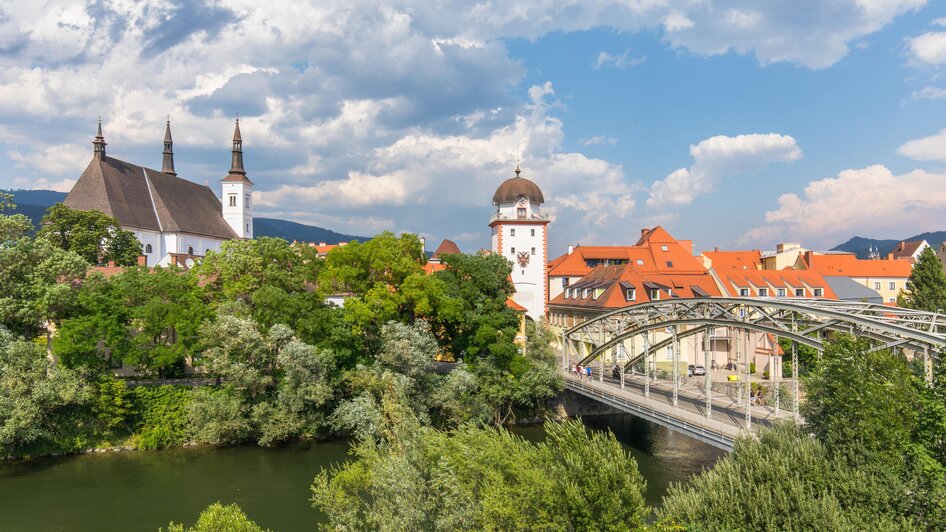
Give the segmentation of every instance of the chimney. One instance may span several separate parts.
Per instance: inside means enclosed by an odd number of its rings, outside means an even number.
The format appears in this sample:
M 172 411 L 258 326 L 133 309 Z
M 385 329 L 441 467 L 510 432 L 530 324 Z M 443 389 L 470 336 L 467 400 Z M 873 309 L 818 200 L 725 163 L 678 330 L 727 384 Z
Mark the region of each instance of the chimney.
M 147 257 L 143 255 L 141 255 L 137 257 L 137 265 L 140 266 L 146 266 L 147 264 Z
M 714 247 L 714 252 L 719 252 L 719 247 L 717 246 Z
M 645 227 L 641 229 L 641 238 L 642 238 L 648 233 L 650 229 Z
M 567 254 L 570 255 L 572 254 L 574 250 L 574 246 L 573 245 L 569 245 L 568 247 Z

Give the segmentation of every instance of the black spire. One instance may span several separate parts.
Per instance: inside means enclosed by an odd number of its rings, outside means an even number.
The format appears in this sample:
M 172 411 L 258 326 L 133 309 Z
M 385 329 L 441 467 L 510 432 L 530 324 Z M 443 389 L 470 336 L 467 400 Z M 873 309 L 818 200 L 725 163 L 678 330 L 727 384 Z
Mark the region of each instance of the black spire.
M 99 157 L 104 158 L 106 154 L 106 148 L 105 150 L 106 143 L 102 131 L 102 127 L 101 118 L 99 118 L 98 125 L 97 134 L 93 142 L 93 149 L 94 155 Z
M 245 175 L 246 174 L 243 163 L 242 140 L 239 125 L 239 120 L 237 117 L 233 139 L 232 160 L 231 168 L 229 172 L 231 174 Z
M 172 146 L 173 144 L 170 128 L 169 119 L 166 124 L 166 129 L 164 141 L 162 172 L 169 175 L 176 176 L 176 173 L 174 169 L 173 152 Z
M 517 178 L 520 177 L 521 170 L 518 163 L 517 163 L 516 167 L 514 172 L 515 172 Z

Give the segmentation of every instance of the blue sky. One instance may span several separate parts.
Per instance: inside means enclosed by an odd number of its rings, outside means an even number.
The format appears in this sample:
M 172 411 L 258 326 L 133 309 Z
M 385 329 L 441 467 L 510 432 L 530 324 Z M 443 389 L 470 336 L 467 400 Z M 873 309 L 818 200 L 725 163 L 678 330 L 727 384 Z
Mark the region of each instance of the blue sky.
M 155 2 L 60 2 L 0 4 L 0 187 L 67 189 L 89 161 L 96 117 L 102 115 L 110 155 L 159 169 L 165 116 L 171 115 L 178 174 L 215 187 L 228 168 L 232 119 L 240 113 L 249 174 L 256 184 L 257 215 L 287 218 L 360 235 L 384 230 L 421 232 L 432 241 L 451 237 L 466 251 L 487 246 L 491 194 L 521 156 L 523 173 L 543 187 L 553 219 L 550 242 L 553 256 L 570 243 L 632 243 L 641 228 L 661 223 L 677 237 L 694 239 L 697 247 L 770 248 L 782 240 L 827 248 L 852 236 L 901 237 L 946 226 L 946 3 L 920 0 L 840 0 L 811 3 L 801 10 L 793 0 L 672 0 L 520 2 L 510 5 L 482 2 L 255 2 L 240 0 Z

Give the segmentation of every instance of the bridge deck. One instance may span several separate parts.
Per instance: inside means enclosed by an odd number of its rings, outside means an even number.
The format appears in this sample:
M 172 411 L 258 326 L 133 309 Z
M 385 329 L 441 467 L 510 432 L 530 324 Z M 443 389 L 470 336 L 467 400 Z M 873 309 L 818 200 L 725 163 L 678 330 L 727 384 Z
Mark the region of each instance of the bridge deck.
M 727 395 L 715 393 L 710 417 L 705 416 L 705 397 L 701 390 L 693 386 L 683 386 L 679 389 L 677 406 L 672 405 L 672 392 L 669 383 L 650 384 L 650 397 L 644 397 L 643 377 L 625 376 L 625 389 L 621 391 L 620 382 L 610 378 L 600 381 L 598 376 L 582 378 L 571 372 L 562 371 L 567 388 L 575 392 L 668 428 L 685 434 L 725 450 L 730 450 L 736 437 L 745 431 L 745 406 L 740 406 Z M 776 419 L 791 417 L 793 413 L 783 410 L 776 414 L 772 407 L 752 406 L 752 426 L 767 425 Z

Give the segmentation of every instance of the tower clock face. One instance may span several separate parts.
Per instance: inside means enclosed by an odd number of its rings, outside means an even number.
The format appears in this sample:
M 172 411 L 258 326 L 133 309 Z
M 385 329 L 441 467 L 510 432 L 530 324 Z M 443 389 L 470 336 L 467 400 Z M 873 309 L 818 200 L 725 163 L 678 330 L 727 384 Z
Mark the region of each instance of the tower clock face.
M 523 207 L 527 205 L 528 200 L 523 196 L 519 196 L 516 200 L 516 205 L 520 207 Z
M 525 268 L 529 264 L 530 260 L 530 253 L 527 251 L 517 252 L 517 261 L 520 267 Z

